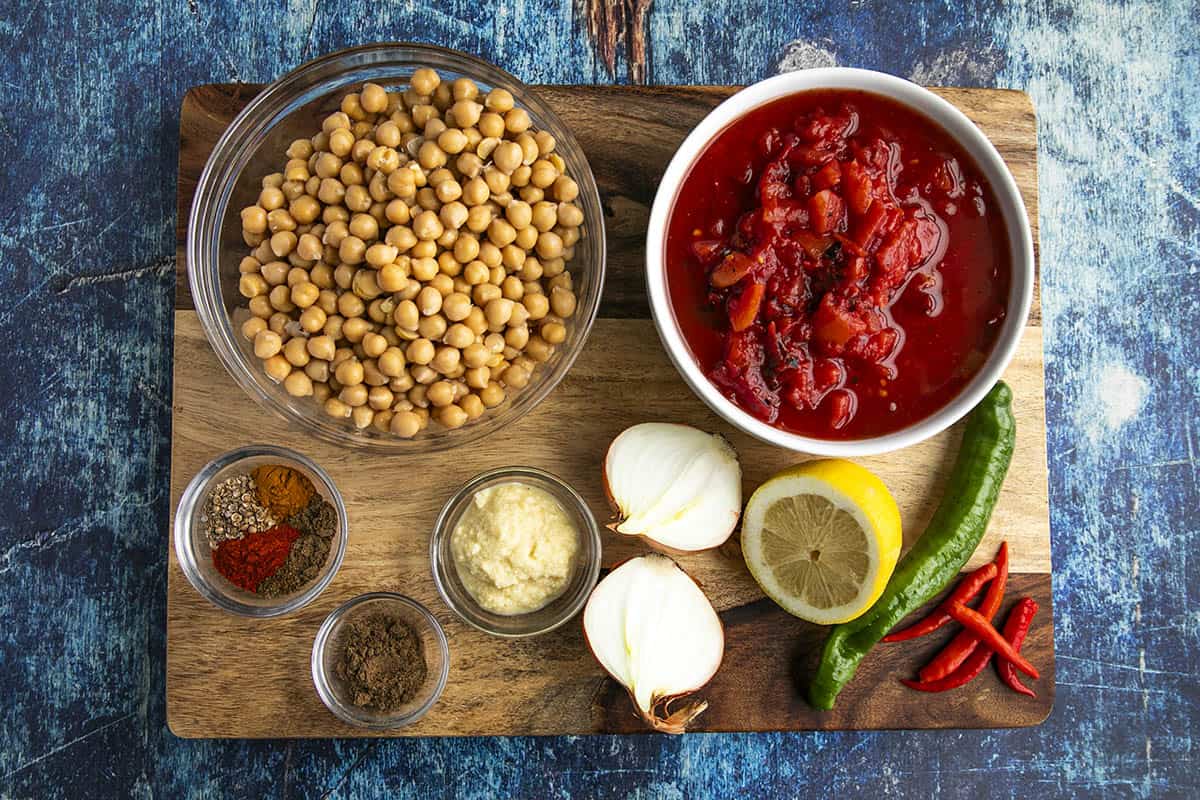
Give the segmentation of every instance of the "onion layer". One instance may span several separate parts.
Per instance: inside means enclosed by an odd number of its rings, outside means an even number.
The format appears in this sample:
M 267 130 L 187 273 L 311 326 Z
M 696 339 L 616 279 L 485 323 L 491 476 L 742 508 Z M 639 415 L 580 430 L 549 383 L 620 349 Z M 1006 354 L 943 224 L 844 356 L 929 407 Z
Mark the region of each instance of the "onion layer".
M 723 437 L 683 425 L 663 423 L 643 423 L 629 428 L 614 439 L 606 456 L 604 467 L 606 491 L 620 518 L 608 527 L 619 533 L 644 537 L 651 543 L 669 551 L 697 551 L 716 547 L 724 543 L 735 529 L 741 509 L 741 472 L 736 453 Z
M 706 701 L 688 700 L 672 712 L 672 702 L 703 687 L 718 670 L 724 654 L 724 632 L 719 617 L 699 586 L 671 559 L 656 553 L 625 561 L 601 581 L 594 590 L 584 610 L 583 622 L 586 640 L 603 668 L 627 689 L 640 716 L 654 729 L 666 733 L 682 733 L 688 724 L 708 706 Z

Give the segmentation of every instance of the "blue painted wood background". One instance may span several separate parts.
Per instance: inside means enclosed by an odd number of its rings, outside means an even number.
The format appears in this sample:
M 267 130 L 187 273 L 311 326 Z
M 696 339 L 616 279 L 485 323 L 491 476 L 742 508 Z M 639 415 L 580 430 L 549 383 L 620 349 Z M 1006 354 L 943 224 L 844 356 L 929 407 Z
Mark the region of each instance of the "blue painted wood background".
M 474 51 L 531 82 L 608 82 L 628 75 L 621 47 L 610 75 L 571 0 L 507 0 L 501 3 L 275 2 L 0 0 L 0 414 L 0 690 L 0 797 L 555 797 L 848 796 L 1196 797 L 1200 727 L 1200 594 L 1197 451 L 1200 266 L 1200 7 L 1194 2 L 787 2 L 714 4 L 656 0 L 646 26 L 651 83 L 744 83 L 784 69 L 833 64 L 878 68 L 930 84 L 1016 87 L 1030 92 L 1038 111 L 1058 688 L 1057 708 L 1040 729 L 1005 731 L 419 741 L 215 742 L 177 740 L 164 724 L 164 612 L 176 158 L 180 99 L 188 86 L 213 81 L 268 81 L 314 54 L 377 39 L 419 39 Z

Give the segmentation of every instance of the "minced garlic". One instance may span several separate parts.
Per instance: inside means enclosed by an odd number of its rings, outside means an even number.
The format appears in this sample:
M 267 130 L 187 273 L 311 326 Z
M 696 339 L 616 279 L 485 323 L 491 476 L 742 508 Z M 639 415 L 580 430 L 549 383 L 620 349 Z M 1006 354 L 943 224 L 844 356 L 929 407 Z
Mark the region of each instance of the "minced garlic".
M 467 591 L 483 609 L 502 615 L 517 615 L 537 611 L 562 594 L 569 582 L 578 548 L 578 534 L 568 515 L 559 502 L 544 489 L 513 481 L 484 489 L 476 493 L 451 534 L 450 546 L 459 578 Z

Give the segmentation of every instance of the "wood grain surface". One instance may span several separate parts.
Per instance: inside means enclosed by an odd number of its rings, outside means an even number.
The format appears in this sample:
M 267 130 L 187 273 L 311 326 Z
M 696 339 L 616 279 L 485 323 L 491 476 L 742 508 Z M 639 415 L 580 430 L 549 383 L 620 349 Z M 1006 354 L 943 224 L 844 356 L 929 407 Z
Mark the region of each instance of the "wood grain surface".
M 349 507 L 351 533 L 344 564 L 326 591 L 306 609 L 279 620 L 251 621 L 220 613 L 189 587 L 171 551 L 168 581 L 167 716 L 172 731 L 186 737 L 364 736 L 326 712 L 312 688 L 308 662 L 313 636 L 324 617 L 339 604 L 364 591 L 391 589 L 426 603 L 445 626 L 451 649 L 451 678 L 442 699 L 422 721 L 393 735 L 530 735 L 642 731 L 625 694 L 601 670 L 587 651 L 578 622 L 535 640 L 503 642 L 464 625 L 441 603 L 434 590 L 427 557 L 428 534 L 441 503 L 463 482 L 484 469 L 521 463 L 553 470 L 577 487 L 600 519 L 607 517 L 599 469 L 600 454 L 614 435 L 630 424 L 654 419 L 684 422 L 725 434 L 741 454 L 747 491 L 799 457 L 743 436 L 718 419 L 687 389 L 658 345 L 642 289 L 642 237 L 655 182 L 686 130 L 732 89 L 707 87 L 636 89 L 609 87 L 547 87 L 539 90 L 563 116 L 584 145 L 600 185 L 607 217 L 610 272 L 601 314 L 584 353 L 560 388 L 524 419 L 460 452 L 419 458 L 369 457 L 308 439 L 258 408 L 226 375 L 203 337 L 181 272 L 176 316 L 171 495 L 173 508 L 185 484 L 210 458 L 249 442 L 273 442 L 305 452 L 331 473 Z M 875 649 L 830 713 L 813 712 L 801 700 L 825 631 L 794 619 L 764 599 L 745 569 L 735 544 L 680 560 L 705 587 L 725 621 L 728 645 L 724 667 L 703 693 L 712 703 L 694 730 L 735 731 L 869 728 L 1004 727 L 1039 724 L 1053 705 L 1054 685 L 1042 337 L 1036 313 L 1005 379 L 1014 387 L 1019 434 L 1016 455 L 990 528 L 972 563 L 984 562 L 1006 538 L 1013 552 L 1010 600 L 1031 594 L 1043 609 L 1024 650 L 1042 671 L 1035 700 L 1004 690 L 991 671 L 967 687 L 933 699 L 901 685 L 949 635 Z M 860 460 L 883 477 L 901 505 L 907 545 L 920 533 L 940 495 L 961 434 L 958 426 L 933 440 L 895 455 Z M 1036 221 L 1036 153 L 1032 107 L 1022 93 L 990 90 L 939 90 L 980 123 L 1010 164 Z M 209 86 L 189 91 L 182 107 L 179 204 L 185 210 L 211 144 L 255 87 Z M 606 531 L 603 558 L 606 567 L 644 550 L 634 543 Z

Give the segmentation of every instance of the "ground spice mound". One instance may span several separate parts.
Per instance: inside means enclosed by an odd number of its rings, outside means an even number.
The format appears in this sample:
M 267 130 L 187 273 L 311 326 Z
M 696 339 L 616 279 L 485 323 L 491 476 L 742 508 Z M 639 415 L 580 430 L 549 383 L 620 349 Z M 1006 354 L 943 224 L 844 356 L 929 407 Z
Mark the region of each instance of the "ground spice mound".
M 308 478 L 293 468 L 282 465 L 261 465 L 252 470 L 251 475 L 253 479 L 259 501 L 271 511 L 277 518 L 285 519 L 306 507 L 316 490 Z
M 260 583 L 276 573 L 286 561 L 294 543 L 301 533 L 288 525 L 280 524 L 266 531 L 249 533 L 242 538 L 226 540 L 220 544 L 213 554 L 213 562 L 216 569 L 228 580 L 241 588 L 251 592 L 256 592 Z
M 302 533 L 292 546 L 287 558 L 279 570 L 262 581 L 257 588 L 257 594 L 272 598 L 294 593 L 316 579 L 324 565 L 332 544 L 332 538 L 311 533 Z M 288 522 L 295 527 L 303 529 L 292 521 L 296 519 L 294 515 Z
M 420 638 L 412 627 L 399 618 L 377 612 L 348 622 L 341 637 L 342 649 L 334 672 L 345 684 L 346 691 L 354 705 L 384 712 L 396 711 L 414 698 L 427 676 L 427 667 Z
M 336 531 L 338 520 L 336 511 L 331 504 L 318 495 L 314 495 L 307 505 L 286 520 L 289 525 L 303 531 L 326 537 L 332 537 Z

